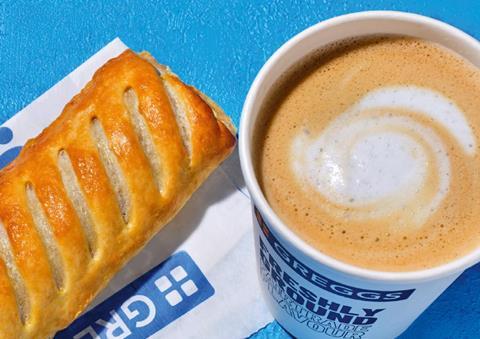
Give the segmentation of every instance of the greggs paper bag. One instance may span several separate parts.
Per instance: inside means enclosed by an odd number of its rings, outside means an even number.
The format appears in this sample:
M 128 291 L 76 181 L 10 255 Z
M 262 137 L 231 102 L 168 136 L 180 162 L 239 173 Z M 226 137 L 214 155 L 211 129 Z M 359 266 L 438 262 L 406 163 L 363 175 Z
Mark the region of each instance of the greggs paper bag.
M 256 272 L 249 199 L 243 183 L 237 154 L 235 153 L 211 175 L 207 181 L 195 194 L 174 220 L 155 236 L 147 246 L 120 272 L 97 298 L 88 310 L 66 329 L 57 334 L 56 338 L 96 339 L 101 338 L 233 338 L 246 337 L 272 320 L 261 298 Z M 0 167 L 4 166 L 17 156 L 22 146 L 27 140 L 36 136 L 60 114 L 65 104 L 86 85 L 96 70 L 108 60 L 118 55 L 127 48 L 119 39 L 115 39 L 74 71 L 0 127 Z

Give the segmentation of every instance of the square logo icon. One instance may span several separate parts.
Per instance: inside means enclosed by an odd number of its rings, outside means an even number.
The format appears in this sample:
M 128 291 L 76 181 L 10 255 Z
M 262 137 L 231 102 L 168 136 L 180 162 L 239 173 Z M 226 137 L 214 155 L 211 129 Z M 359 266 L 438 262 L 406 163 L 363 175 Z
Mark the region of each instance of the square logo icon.
M 54 338 L 85 339 L 136 338 L 145 338 L 155 333 L 209 298 L 214 295 L 214 289 L 200 269 L 186 252 L 180 252 L 173 255 L 167 260 L 143 275 L 79 318 L 66 329 L 58 333 Z

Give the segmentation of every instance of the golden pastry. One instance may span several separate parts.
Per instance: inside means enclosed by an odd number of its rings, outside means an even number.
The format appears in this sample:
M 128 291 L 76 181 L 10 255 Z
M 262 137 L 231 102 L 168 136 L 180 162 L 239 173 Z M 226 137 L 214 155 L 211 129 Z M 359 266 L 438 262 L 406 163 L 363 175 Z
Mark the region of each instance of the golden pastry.
M 195 190 L 232 150 L 236 142 L 234 127 L 220 108 L 207 97 L 194 88 L 186 85 L 166 67 L 160 65 L 147 53 L 136 54 L 129 49 L 100 68 L 83 90 L 68 103 L 59 117 L 37 137 L 27 143 L 17 159 L 0 172 L 0 338 L 45 338 L 53 335 L 73 321 L 111 279 L 148 241 L 155 233 L 171 220 Z

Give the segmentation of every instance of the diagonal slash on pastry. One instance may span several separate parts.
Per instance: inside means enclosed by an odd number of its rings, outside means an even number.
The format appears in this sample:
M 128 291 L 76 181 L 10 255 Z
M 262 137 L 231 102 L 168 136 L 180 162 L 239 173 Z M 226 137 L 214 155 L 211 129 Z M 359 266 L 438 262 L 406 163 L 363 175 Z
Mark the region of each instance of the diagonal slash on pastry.
M 230 154 L 236 144 L 235 129 L 227 116 L 212 100 L 194 88 L 185 84 L 166 67 L 159 64 L 146 52 L 138 54 L 128 50 L 101 67 L 86 86 L 65 107 L 61 115 L 37 137 L 27 142 L 17 159 L 0 171 L 0 300 L 2 304 L 0 315 L 0 338 L 41 338 L 51 336 L 74 320 L 118 271 L 143 247 L 154 234 L 170 221 L 209 174 Z

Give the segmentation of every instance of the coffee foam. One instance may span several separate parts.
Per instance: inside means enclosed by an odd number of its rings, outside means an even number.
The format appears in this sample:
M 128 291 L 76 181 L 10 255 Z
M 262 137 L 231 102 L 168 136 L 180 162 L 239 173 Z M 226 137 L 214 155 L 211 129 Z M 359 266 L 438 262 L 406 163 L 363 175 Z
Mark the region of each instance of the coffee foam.
M 375 36 L 337 43 L 320 50 L 285 74 L 270 93 L 261 110 L 263 120 L 255 133 L 259 147 L 256 155 L 257 175 L 266 198 L 274 210 L 294 232 L 317 249 L 340 260 L 371 269 L 394 271 L 417 270 L 443 264 L 471 251 L 480 245 L 480 163 L 478 135 L 480 128 L 480 71 L 456 54 L 436 44 L 414 38 L 394 36 Z
M 339 116 L 317 135 L 313 135 L 306 129 L 298 133 L 292 144 L 290 161 L 297 178 L 301 180 L 302 184 L 315 189 L 332 204 L 327 207 L 330 213 L 343 213 L 343 208 L 350 208 L 349 218 L 367 222 L 372 219 L 377 219 L 396 214 L 395 221 L 389 225 L 399 227 L 421 227 L 431 215 L 435 213 L 450 187 L 450 162 L 444 142 L 429 125 L 415 119 L 418 116 L 426 117 L 444 127 L 461 146 L 464 152 L 470 156 L 475 153 L 476 139 L 463 113 L 456 105 L 441 94 L 428 89 L 411 86 L 397 86 L 377 89 L 367 94 L 351 108 Z M 434 186 L 429 185 L 433 176 L 439 177 Z M 411 113 L 407 117 L 404 112 Z

